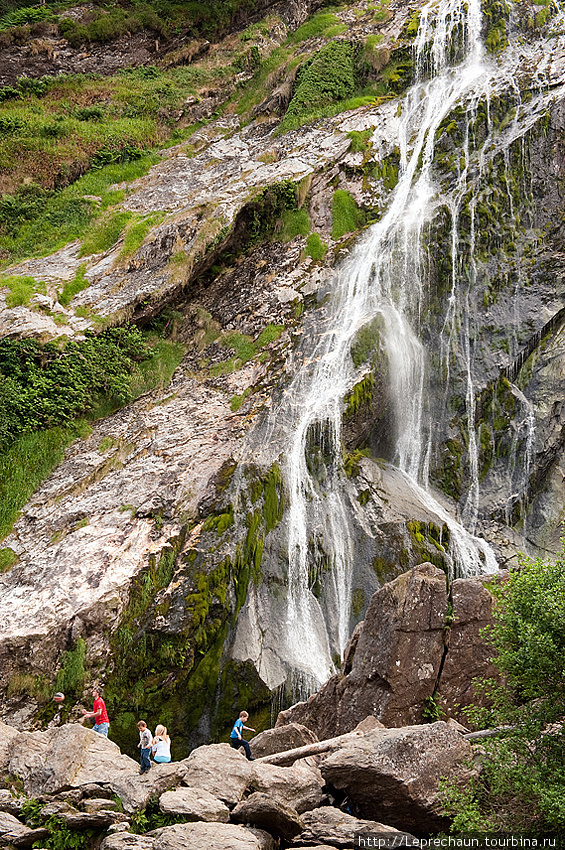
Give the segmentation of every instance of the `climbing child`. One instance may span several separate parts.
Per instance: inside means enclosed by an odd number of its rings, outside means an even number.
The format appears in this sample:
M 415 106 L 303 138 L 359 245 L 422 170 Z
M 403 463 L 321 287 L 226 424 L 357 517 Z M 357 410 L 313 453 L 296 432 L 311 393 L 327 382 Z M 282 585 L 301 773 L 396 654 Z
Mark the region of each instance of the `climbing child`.
M 151 731 L 149 730 L 145 721 L 141 720 L 137 723 L 140 736 L 140 740 L 138 747 L 140 750 L 140 775 L 150 770 L 151 766 L 150 756 L 153 737 Z

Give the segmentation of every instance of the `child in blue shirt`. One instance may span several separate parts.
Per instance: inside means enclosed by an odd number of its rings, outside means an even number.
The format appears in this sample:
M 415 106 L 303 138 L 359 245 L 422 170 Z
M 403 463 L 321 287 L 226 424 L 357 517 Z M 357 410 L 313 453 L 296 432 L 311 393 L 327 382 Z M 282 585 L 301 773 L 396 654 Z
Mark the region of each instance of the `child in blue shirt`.
M 241 732 L 243 729 L 253 732 L 257 731 L 254 728 L 245 726 L 244 723 L 248 720 L 249 714 L 245 710 L 239 713 L 239 718 L 236 720 L 230 735 L 230 745 L 234 748 L 239 749 L 239 747 L 243 746 L 248 760 L 253 760 L 249 744 L 242 736 Z

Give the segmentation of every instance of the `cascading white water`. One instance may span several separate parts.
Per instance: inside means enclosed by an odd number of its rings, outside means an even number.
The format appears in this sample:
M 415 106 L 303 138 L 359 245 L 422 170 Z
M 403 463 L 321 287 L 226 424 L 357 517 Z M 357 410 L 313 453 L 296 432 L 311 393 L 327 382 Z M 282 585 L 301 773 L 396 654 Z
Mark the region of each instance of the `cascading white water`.
M 340 431 L 344 396 L 365 374 L 353 365 L 350 348 L 358 331 L 379 315 L 388 361 L 397 432 L 395 464 L 416 497 L 449 528 L 453 574 L 467 575 L 496 570 L 496 559 L 485 540 L 474 537 L 479 501 L 478 458 L 469 293 L 474 280 L 474 188 L 488 161 L 531 128 L 547 104 L 541 93 L 501 132 L 494 134 L 489 120 L 489 135 L 475 156 L 472 178 L 469 126 L 481 100 L 488 102 L 495 90 L 514 87 L 512 62 L 506 70 L 485 57 L 481 36 L 480 0 L 432 0 L 423 7 L 415 47 L 417 80 L 402 102 L 399 136 L 401 172 L 382 219 L 369 230 L 335 278 L 322 329 L 317 328 L 305 346 L 305 361 L 270 420 L 272 431 L 284 420 L 288 444 L 283 452 L 282 471 L 290 502 L 288 512 L 288 596 L 284 658 L 309 690 L 324 682 L 334 669 L 332 657 L 342 653 L 348 637 L 351 593 L 352 537 L 348 519 L 350 510 L 344 494 Z M 439 205 L 450 211 L 452 264 L 451 287 L 439 342 L 441 367 L 448 386 L 452 346 L 461 345 L 467 409 L 470 482 L 462 518 L 467 531 L 432 496 L 428 488 L 428 467 L 435 429 L 428 401 L 428 366 L 419 326 L 426 293 L 423 234 Z M 440 187 L 434 173 L 435 136 L 443 121 L 459 105 L 469 118 L 458 171 L 448 190 Z M 460 273 L 458 224 L 464 199 L 471 191 L 471 269 L 466 276 Z M 310 589 L 315 540 L 331 558 L 324 575 L 326 618 L 319 602 Z M 450 66 L 451 54 L 465 57 L 456 65 Z

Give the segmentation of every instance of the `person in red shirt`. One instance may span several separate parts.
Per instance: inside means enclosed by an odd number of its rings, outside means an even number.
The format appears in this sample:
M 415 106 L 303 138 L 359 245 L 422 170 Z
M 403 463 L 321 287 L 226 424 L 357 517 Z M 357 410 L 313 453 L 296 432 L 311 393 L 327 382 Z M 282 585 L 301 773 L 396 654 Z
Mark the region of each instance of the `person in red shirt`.
M 88 712 L 84 709 L 82 710 L 83 720 L 90 718 L 95 718 L 95 723 L 92 729 L 107 737 L 109 729 L 109 720 L 105 704 L 100 691 L 96 686 L 92 691 L 93 701 L 93 712 Z

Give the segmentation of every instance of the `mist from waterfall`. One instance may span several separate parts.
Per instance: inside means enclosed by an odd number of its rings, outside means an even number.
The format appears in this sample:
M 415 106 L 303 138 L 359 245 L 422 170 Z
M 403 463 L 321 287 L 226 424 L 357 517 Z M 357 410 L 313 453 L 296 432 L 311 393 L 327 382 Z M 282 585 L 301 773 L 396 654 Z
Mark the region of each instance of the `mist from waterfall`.
M 481 38 L 480 0 L 432 0 L 422 8 L 415 46 L 416 81 L 400 103 L 400 174 L 382 218 L 367 231 L 333 281 L 323 320 L 303 344 L 304 361 L 270 420 L 271 434 L 285 425 L 281 469 L 288 498 L 288 588 L 284 656 L 295 677 L 295 690 L 305 693 L 318 687 L 335 671 L 334 660 L 341 657 L 349 636 L 353 549 L 343 467 L 341 433 L 344 396 L 371 370 L 369 366 L 355 368 L 350 352 L 358 331 L 379 317 L 382 341 L 387 353 L 396 432 L 394 464 L 405 479 L 407 488 L 449 529 L 449 557 L 452 575 L 464 576 L 494 571 L 498 564 L 486 540 L 475 536 L 479 502 L 478 440 L 476 431 L 471 308 L 469 297 L 475 278 L 476 197 L 480 180 L 490 159 L 526 133 L 547 106 L 550 96 L 542 87 L 526 106 L 521 104 L 513 75 L 518 61 L 510 49 L 507 64 L 499 64 L 485 53 Z M 438 345 L 447 394 L 453 348 L 458 347 L 464 370 L 468 441 L 469 483 L 459 522 L 429 492 L 429 464 L 434 442 L 434 413 L 430 405 L 428 360 L 421 338 L 421 318 L 426 298 L 425 230 L 439 207 L 448 209 L 451 221 L 451 270 L 450 287 Z M 458 172 L 445 189 L 433 169 L 438 129 L 457 106 L 467 115 L 467 132 L 461 149 Z M 516 94 L 516 117 L 502 130 L 495 132 L 489 122 L 489 134 L 479 151 L 472 151 L 468 132 L 480 103 L 509 88 Z M 470 193 L 470 265 L 464 275 L 459 247 L 460 215 Z M 324 566 L 325 611 L 311 590 L 318 549 L 326 553 Z M 530 454 L 533 438 L 531 429 L 528 437 Z

